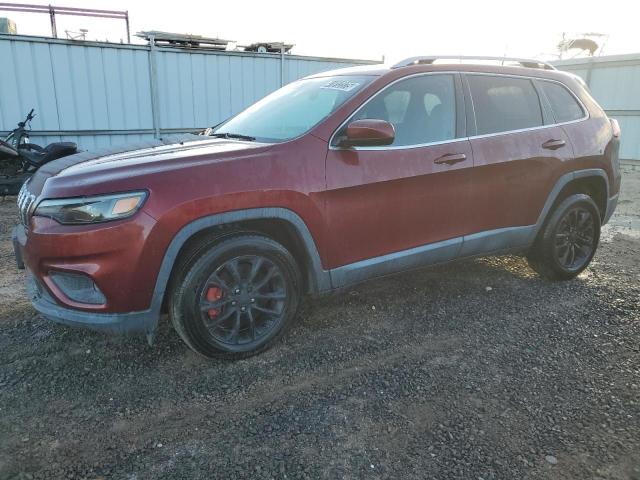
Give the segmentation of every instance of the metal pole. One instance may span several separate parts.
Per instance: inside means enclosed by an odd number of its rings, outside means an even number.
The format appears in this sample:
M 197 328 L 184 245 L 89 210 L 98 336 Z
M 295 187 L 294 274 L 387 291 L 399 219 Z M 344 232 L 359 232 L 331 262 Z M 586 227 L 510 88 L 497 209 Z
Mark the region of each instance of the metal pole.
M 281 83 L 281 87 L 285 85 L 285 69 L 284 64 L 285 60 L 284 41 L 281 45 L 280 54 L 280 69 Z
M 126 33 L 127 31 L 127 43 L 131 44 L 130 39 L 130 28 L 128 11 L 125 11 Z
M 54 38 L 58 38 L 57 36 L 57 32 L 55 16 L 55 12 L 54 8 L 50 5 L 49 6 L 49 10 L 50 20 L 51 24 L 52 34 Z
M 592 55 L 588 60 L 588 64 L 585 81 L 586 85 L 590 88 L 591 88 L 592 73 L 593 72 L 594 64 L 594 58 Z
M 149 55 L 150 77 L 150 92 L 151 96 L 152 118 L 154 134 L 155 138 L 160 138 L 160 128 L 159 105 L 159 101 L 157 83 L 157 52 L 154 35 L 149 35 Z

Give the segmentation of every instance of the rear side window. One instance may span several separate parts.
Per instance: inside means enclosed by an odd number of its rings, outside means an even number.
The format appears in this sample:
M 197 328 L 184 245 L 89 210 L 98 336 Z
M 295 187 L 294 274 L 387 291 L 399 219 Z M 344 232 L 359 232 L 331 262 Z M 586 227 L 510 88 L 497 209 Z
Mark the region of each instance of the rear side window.
M 509 77 L 482 75 L 468 75 L 468 81 L 472 96 L 478 135 L 496 133 L 535 127 L 543 125 L 542 111 L 539 97 L 531 81 L 527 79 Z
M 379 119 L 388 121 L 394 125 L 396 136 L 392 146 L 409 146 L 450 140 L 455 138 L 456 113 L 455 89 L 453 76 L 449 74 L 434 74 L 414 77 L 399 81 L 377 94 L 356 113 L 351 120 L 370 119 Z
M 581 119 L 585 116 L 584 111 L 575 98 L 565 87 L 555 82 L 541 81 L 542 88 L 551 106 L 551 107 L 557 123 L 567 122 Z

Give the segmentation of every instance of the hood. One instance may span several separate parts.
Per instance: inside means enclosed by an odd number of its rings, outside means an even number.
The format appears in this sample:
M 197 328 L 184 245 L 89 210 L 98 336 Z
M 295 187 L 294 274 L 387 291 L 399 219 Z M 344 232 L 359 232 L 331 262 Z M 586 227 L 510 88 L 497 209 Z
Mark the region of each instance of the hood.
M 253 152 L 270 148 L 269 144 L 226 139 L 221 139 L 192 135 L 183 135 L 163 138 L 163 139 L 80 153 L 58 159 L 44 165 L 34 174 L 29 182 L 29 191 L 37 196 L 41 193 L 45 185 L 54 184 L 59 187 L 85 187 L 111 181 L 116 181 L 153 173 L 185 168 L 205 162 L 210 162 L 222 157 L 227 159 L 231 156 L 244 156 Z

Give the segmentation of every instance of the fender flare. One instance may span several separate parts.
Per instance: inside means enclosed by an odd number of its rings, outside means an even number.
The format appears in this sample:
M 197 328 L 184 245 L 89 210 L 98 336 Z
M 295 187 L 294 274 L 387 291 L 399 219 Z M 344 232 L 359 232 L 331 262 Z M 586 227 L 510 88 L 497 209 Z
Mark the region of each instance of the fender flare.
M 605 198 L 608 203 L 609 199 L 609 182 L 607 174 L 603 169 L 596 168 L 586 169 L 569 172 L 561 176 L 557 181 L 549 194 L 532 232 L 531 242 L 532 244 L 541 229 L 553 205 L 564 187 L 571 182 L 577 179 L 592 177 L 599 177 L 603 179 L 605 183 Z
M 208 228 L 221 225 L 249 220 L 268 219 L 277 219 L 286 221 L 295 228 L 305 247 L 309 260 L 310 275 L 312 282 L 311 288 L 313 293 L 320 293 L 331 290 L 331 281 L 329 272 L 323 269 L 319 253 L 314 240 L 307 226 L 300 216 L 288 209 L 277 207 L 258 208 L 232 211 L 202 217 L 191 222 L 182 227 L 173 238 L 166 250 L 157 276 L 151 302 L 149 319 L 146 327 L 147 335 L 153 335 L 157 325 L 170 276 L 181 249 L 187 241 L 195 234 Z

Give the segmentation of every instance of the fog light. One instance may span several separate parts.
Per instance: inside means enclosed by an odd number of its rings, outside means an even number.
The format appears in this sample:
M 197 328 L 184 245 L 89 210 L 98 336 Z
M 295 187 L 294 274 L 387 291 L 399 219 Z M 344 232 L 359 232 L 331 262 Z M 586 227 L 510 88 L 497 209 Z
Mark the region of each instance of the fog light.
M 51 271 L 49 275 L 51 279 L 55 284 L 67 297 L 75 302 L 100 305 L 105 303 L 106 299 L 104 295 L 90 277 L 85 275 L 65 272 Z

